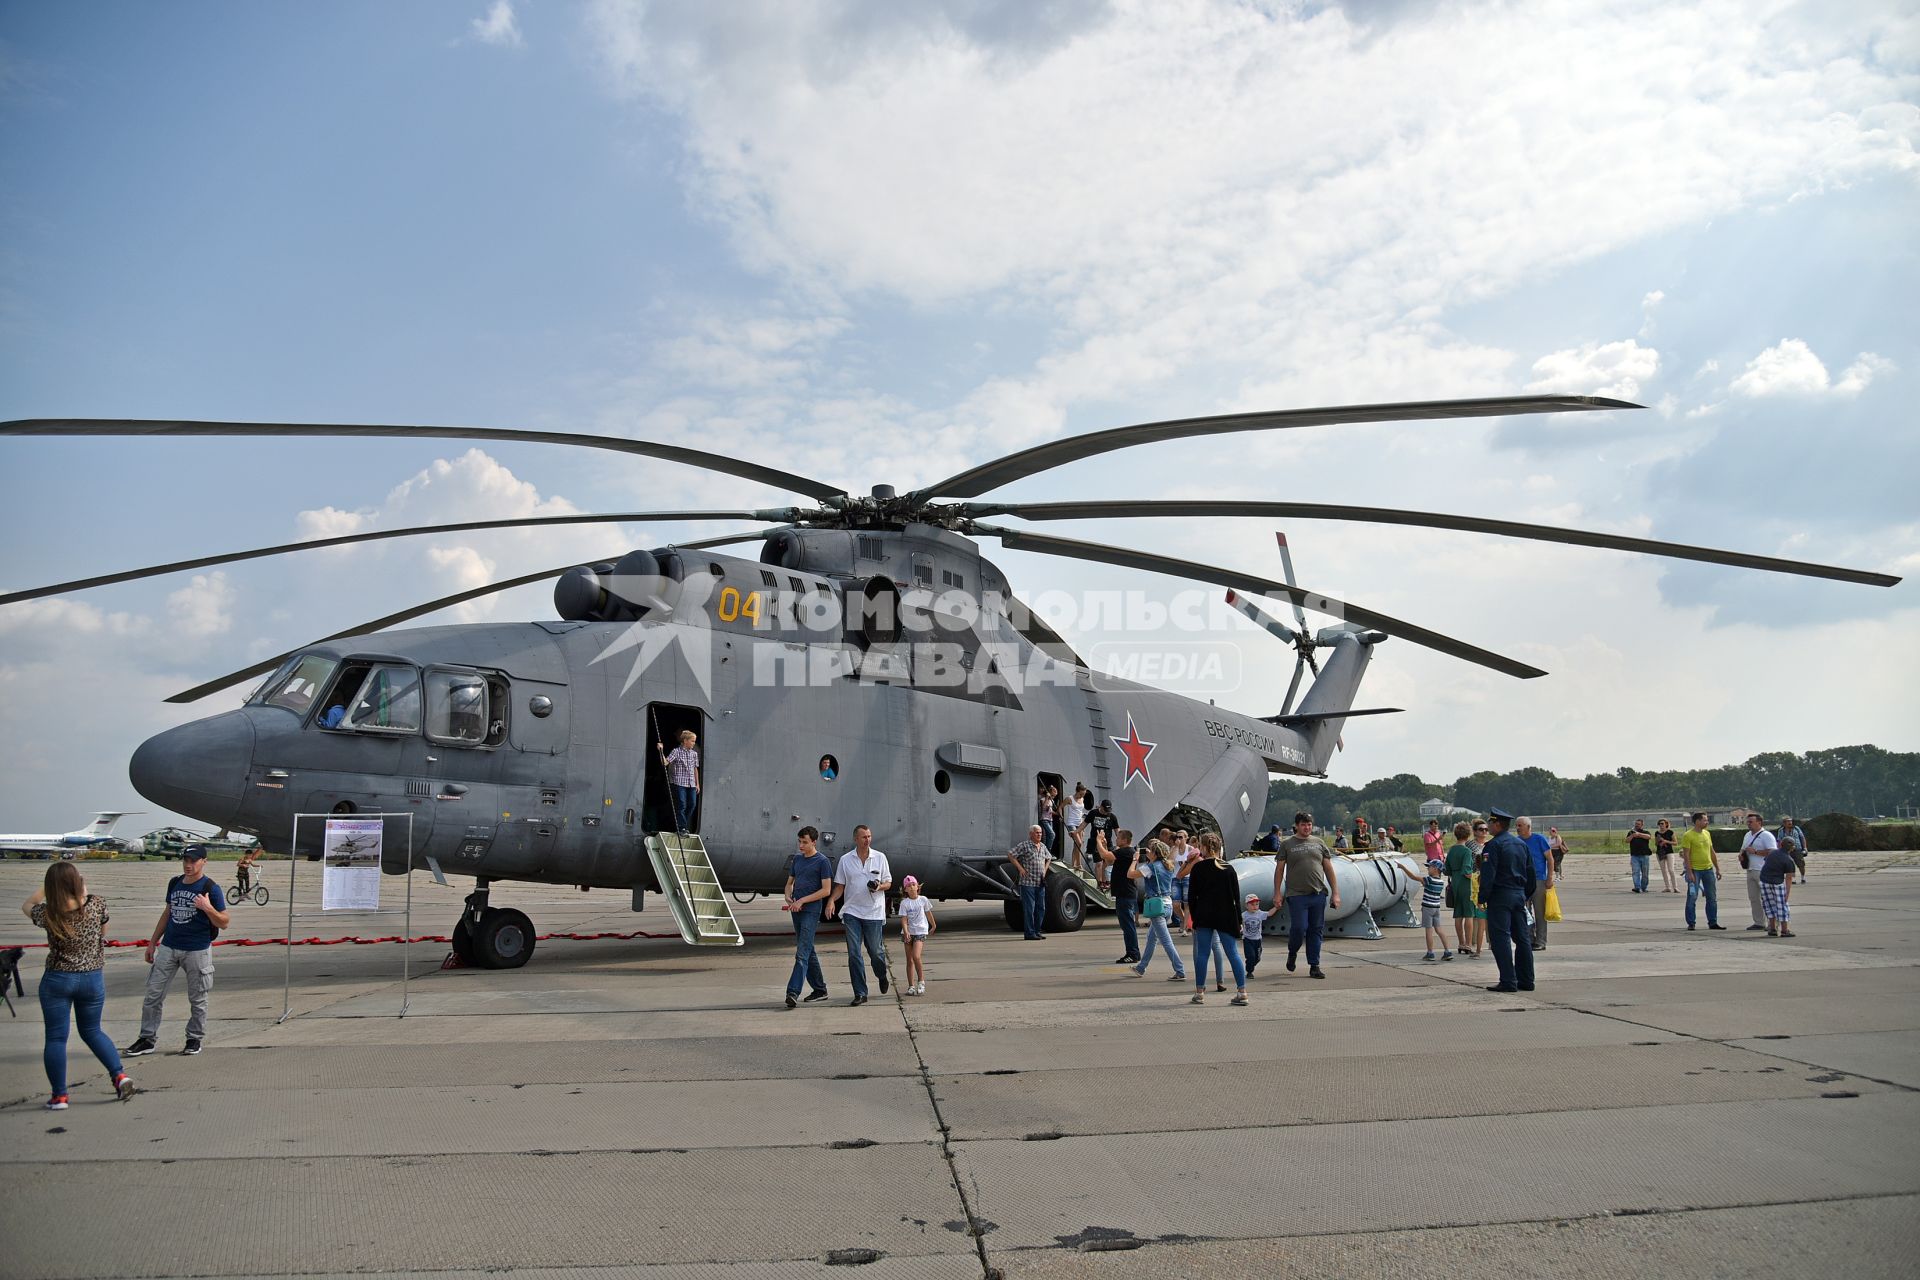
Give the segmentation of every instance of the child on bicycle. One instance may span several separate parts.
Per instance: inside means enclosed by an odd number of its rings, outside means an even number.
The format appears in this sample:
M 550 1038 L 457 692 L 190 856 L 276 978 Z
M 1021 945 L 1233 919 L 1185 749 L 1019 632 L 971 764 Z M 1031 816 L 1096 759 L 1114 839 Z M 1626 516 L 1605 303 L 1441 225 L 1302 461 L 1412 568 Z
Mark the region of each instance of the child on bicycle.
M 902 927 L 908 985 L 904 995 L 923 995 L 925 991 L 924 948 L 925 940 L 935 927 L 930 900 L 920 897 L 920 883 L 916 877 L 909 875 L 902 880 L 903 895 L 899 910 Z
M 250 894 L 252 890 L 252 869 L 262 856 L 263 850 L 257 845 L 241 856 L 237 864 L 238 887 L 242 896 Z

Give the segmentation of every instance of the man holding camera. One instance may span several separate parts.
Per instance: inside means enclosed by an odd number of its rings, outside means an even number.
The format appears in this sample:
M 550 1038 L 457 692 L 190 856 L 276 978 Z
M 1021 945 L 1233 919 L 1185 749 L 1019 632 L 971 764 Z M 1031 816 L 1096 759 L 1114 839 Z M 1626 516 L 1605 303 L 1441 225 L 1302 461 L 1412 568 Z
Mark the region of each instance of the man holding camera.
M 825 910 L 825 919 L 831 921 L 839 911 L 847 939 L 850 979 L 855 993 L 850 1005 L 860 1006 L 868 1002 L 866 972 L 862 960 L 863 949 L 871 964 L 881 995 L 890 990 L 883 944 L 887 893 L 893 882 L 886 854 L 871 847 L 872 835 L 869 825 L 861 824 L 854 828 L 855 848 L 842 855 L 833 874 L 833 891 Z

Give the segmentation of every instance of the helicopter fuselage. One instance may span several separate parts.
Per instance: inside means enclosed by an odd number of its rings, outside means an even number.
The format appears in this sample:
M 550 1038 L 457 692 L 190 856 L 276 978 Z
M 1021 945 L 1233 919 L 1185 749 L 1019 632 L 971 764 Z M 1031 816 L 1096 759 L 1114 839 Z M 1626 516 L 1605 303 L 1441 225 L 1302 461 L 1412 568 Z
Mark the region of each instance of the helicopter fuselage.
M 959 866 L 1024 840 L 1041 779 L 1083 782 L 1112 804 L 1121 825 L 1142 832 L 1181 803 L 1213 815 L 1229 848 L 1245 848 L 1263 811 L 1268 772 L 1319 773 L 1336 721 L 1302 732 L 1157 689 L 1095 675 L 1069 658 L 1052 658 L 992 608 L 936 626 L 876 628 L 859 614 L 878 583 L 892 583 L 903 607 L 937 610 L 936 593 L 911 577 L 803 574 L 728 556 L 686 553 L 679 576 L 702 584 L 670 613 L 631 620 L 456 625 L 349 638 L 312 646 L 290 659 L 238 709 L 164 733 L 141 746 L 130 767 L 135 786 L 152 800 L 196 818 L 258 835 L 270 849 L 293 849 L 294 814 L 392 814 L 382 849 L 387 870 L 436 867 L 448 874 L 600 887 L 655 887 L 643 841 L 650 832 L 680 825 L 659 759 L 683 727 L 699 735 L 702 798 L 692 820 L 725 887 L 736 892 L 779 892 L 798 826 L 816 825 L 830 854 L 851 847 L 853 826 L 866 823 L 898 874 L 916 874 L 931 897 L 976 896 L 983 885 Z M 1352 640 L 1331 659 L 1316 688 L 1351 699 L 1368 651 Z M 802 623 L 802 607 L 830 595 L 849 621 L 826 634 Z M 318 852 L 322 824 L 306 821 L 295 853 Z M 932 530 L 935 546 L 969 543 Z

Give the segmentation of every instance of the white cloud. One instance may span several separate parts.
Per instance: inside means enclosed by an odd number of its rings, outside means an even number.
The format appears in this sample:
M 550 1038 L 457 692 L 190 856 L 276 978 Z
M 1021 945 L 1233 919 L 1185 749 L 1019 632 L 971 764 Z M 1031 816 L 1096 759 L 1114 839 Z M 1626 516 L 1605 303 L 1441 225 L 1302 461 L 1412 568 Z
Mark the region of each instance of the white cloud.
M 167 601 L 171 628 L 174 633 L 197 639 L 224 634 L 232 628 L 235 592 L 224 570 L 205 575 L 194 575 L 187 585 L 169 594 Z
M 495 0 L 483 16 L 472 20 L 470 27 L 471 37 L 483 43 L 500 47 L 520 48 L 524 44 L 511 0 Z
M 1656 330 L 1655 312 L 1665 298 L 1664 290 L 1653 290 L 1643 296 L 1641 304 L 1643 320 L 1637 336 L 1643 338 L 1650 337 Z
M 1877 377 L 1894 370 L 1893 362 L 1870 352 L 1863 352 L 1843 373 L 1838 383 L 1831 380 L 1826 366 L 1804 341 L 1790 337 L 1765 350 L 1748 362 L 1745 371 L 1733 380 L 1729 388 L 1733 394 L 1749 398 L 1789 395 L 1814 396 L 1829 393 L 1847 397 L 1858 395 Z
M 0 634 L 16 636 L 32 632 L 56 634 L 64 631 L 88 635 L 134 635 L 146 630 L 148 619 L 122 612 L 107 612 L 85 602 L 63 597 L 53 597 L 27 601 L 0 607 Z
M 429 547 L 426 553 L 428 561 L 447 580 L 444 584 L 453 588 L 448 594 L 482 587 L 495 579 L 495 563 L 470 546 Z M 489 596 L 462 603 L 454 608 L 456 618 L 462 622 L 477 622 L 491 613 L 498 598 Z
M 1872 42 L 1877 28 L 1803 28 L 1790 12 L 1757 23 L 1740 5 L 1444 6 L 1362 29 L 1338 8 L 1278 10 L 1200 0 L 1080 9 L 1037 41 L 983 35 L 964 6 L 930 6 L 898 19 L 859 4 L 672 7 L 604 0 L 593 11 L 605 61 L 621 88 L 656 99 L 685 118 L 698 204 L 730 230 L 747 261 L 809 291 L 895 294 L 924 305 L 1003 292 L 1055 316 L 1057 349 L 1023 373 L 1006 373 L 965 412 L 962 448 L 1045 431 L 1073 405 L 1131 396 L 1204 363 L 1245 371 L 1220 397 L 1232 408 L 1253 391 L 1303 390 L 1363 366 L 1374 390 L 1398 383 L 1363 360 L 1371 343 L 1389 335 L 1424 379 L 1418 395 L 1504 390 L 1502 359 L 1487 361 L 1434 321 L 1447 306 L 1496 295 L 1545 272 L 1752 204 L 1915 165 L 1917 120 L 1894 73 L 1845 50 Z
M 369 527 L 371 517 L 367 512 L 342 510 L 328 506 L 322 508 L 302 511 L 296 514 L 296 529 L 301 540 L 316 540 L 359 533 Z
M 1634 338 L 1602 344 L 1586 344 L 1580 347 L 1551 353 L 1535 361 L 1532 367 L 1535 379 L 1526 385 L 1528 391 L 1599 395 L 1630 400 L 1637 397 L 1642 384 L 1655 376 L 1659 367 L 1658 350 L 1641 346 Z
M 1833 389 L 1836 394 L 1847 396 L 1858 395 L 1875 377 L 1893 372 L 1896 367 L 1892 361 L 1870 352 L 1863 352 L 1843 373 L 1839 381 L 1835 383 Z

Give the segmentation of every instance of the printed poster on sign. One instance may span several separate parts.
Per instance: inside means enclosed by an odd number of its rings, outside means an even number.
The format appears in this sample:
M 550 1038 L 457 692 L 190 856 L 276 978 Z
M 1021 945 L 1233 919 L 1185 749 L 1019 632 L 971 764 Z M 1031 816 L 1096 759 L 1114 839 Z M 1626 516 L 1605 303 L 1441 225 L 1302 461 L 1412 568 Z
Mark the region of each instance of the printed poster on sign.
M 379 906 L 383 823 L 382 819 L 326 819 L 324 837 L 322 911 L 351 910 L 377 910 Z

